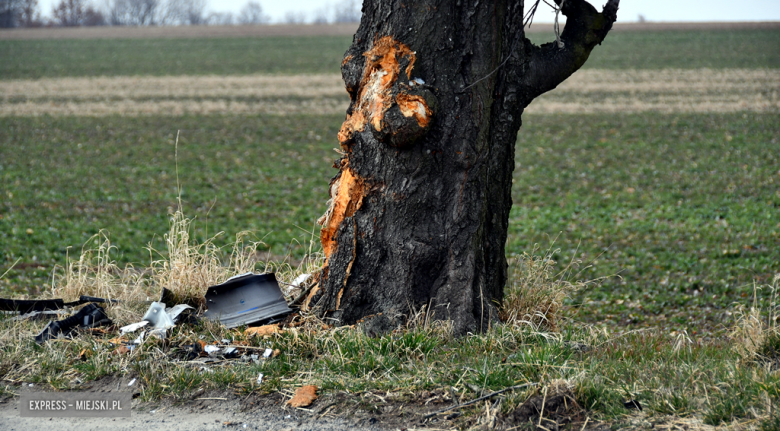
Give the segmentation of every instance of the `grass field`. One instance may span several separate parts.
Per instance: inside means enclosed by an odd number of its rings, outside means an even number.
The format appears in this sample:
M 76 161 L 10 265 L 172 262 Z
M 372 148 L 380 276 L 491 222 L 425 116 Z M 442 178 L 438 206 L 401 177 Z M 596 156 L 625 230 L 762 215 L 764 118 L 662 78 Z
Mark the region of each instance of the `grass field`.
M 351 41 L 348 36 L 325 36 L 321 37 L 273 38 L 160 39 L 114 40 L 109 39 L 67 40 L 0 40 L 0 79 L 24 79 L 48 77 L 136 75 L 203 75 L 339 73 L 342 58 Z M 780 68 L 780 30 L 696 31 L 679 30 L 664 32 L 617 32 L 610 35 L 601 48 L 594 51 L 584 67 L 597 69 L 726 68 Z M 555 38 L 551 32 L 528 34 L 534 42 L 540 43 Z
M 212 379 L 180 365 L 158 362 L 158 344 L 145 345 L 134 361 L 73 361 L 82 349 L 104 351 L 106 339 L 79 339 L 60 352 L 50 346 L 1 347 L 35 332 L 36 327 L 3 326 L 0 332 L 0 371 L 8 382 L 31 378 L 59 389 L 70 388 L 73 375 L 91 379 L 109 374 L 130 372 L 153 381 L 145 386 L 144 401 L 202 386 L 268 394 L 312 379 L 329 391 L 392 393 L 404 404 L 421 392 L 446 399 L 453 385 L 464 399 L 526 381 L 570 382 L 582 407 L 603 420 L 624 417 L 623 401 L 635 397 L 646 406 L 647 414 L 674 418 L 668 428 L 743 421 L 746 428 L 778 429 L 780 418 L 770 407 L 780 398 L 779 354 L 771 362 L 737 350 L 748 336 L 733 335 L 735 325 L 753 335 L 738 305 L 755 304 L 770 311 L 773 277 L 780 272 L 780 50 L 778 30 L 615 32 L 593 54 L 582 73 L 530 106 L 518 138 L 507 251 L 510 258 L 550 249 L 554 273 L 573 260 L 582 261 L 572 280 L 598 280 L 568 299 L 562 333 L 546 338 L 525 328 L 495 328 L 489 335 L 453 341 L 437 329 L 415 327 L 395 338 L 370 339 L 348 331 L 287 333 L 268 341 L 250 341 L 290 352 L 271 364 L 220 369 Z M 0 41 L 0 78 L 0 276 L 0 294 L 20 296 L 48 291 L 55 266 L 62 265 L 101 229 L 109 232 L 117 263 L 146 267 L 153 258 L 145 246 L 160 249 L 180 192 L 185 215 L 195 218 L 193 234 L 200 242 L 222 231 L 215 244 L 228 247 L 238 232 L 249 230 L 265 243 L 272 259 L 301 258 L 318 234 L 314 221 L 324 212 L 344 103 L 336 74 L 349 37 L 319 38 L 78 40 Z M 201 332 L 217 339 L 243 336 L 221 328 L 176 329 L 175 343 Z M 278 111 L 230 110 L 234 103 L 277 103 Z M 512 394 L 499 409 L 506 413 L 533 391 Z M 247 384 L 259 370 L 269 376 L 266 387 Z M 296 84 L 306 74 L 317 74 L 317 85 Z M 134 111 L 116 107 L 128 102 L 149 104 Z M 191 112 L 175 103 L 214 107 Z M 89 115 L 78 115 L 85 103 L 95 103 Z M 35 359 L 29 368 L 18 368 L 27 356 Z M 322 108 L 328 102 L 328 115 L 311 114 Z M 585 354 L 577 342 L 596 347 Z M 222 80 L 204 75 L 232 75 Z
M 555 237 L 562 263 L 579 256 L 592 265 L 582 276 L 594 278 L 616 275 L 598 288 L 580 293 L 580 317 L 592 322 L 633 327 L 659 324 L 696 331 L 717 329 L 729 305 L 752 292 L 752 282 L 765 283 L 780 270 L 780 192 L 780 160 L 775 149 L 780 136 L 779 114 L 635 114 L 607 115 L 526 116 L 519 138 L 508 249 L 514 254 L 530 250 L 536 242 L 546 247 Z M 3 202 L 0 230 L 6 267 L 21 257 L 20 267 L 2 282 L 5 290 L 20 292 L 42 288 L 54 265 L 64 263 L 68 245 L 73 255 L 88 238 L 103 228 L 110 232 L 120 263 L 148 264 L 150 258 L 144 246 L 166 231 L 168 214 L 176 207 L 175 135 L 179 129 L 178 167 L 185 213 L 196 218 L 198 238 L 225 231 L 224 244 L 238 231 L 252 230 L 270 246 L 274 255 L 283 256 L 294 239 L 307 247 L 315 219 L 324 212 L 332 161 L 337 157 L 332 140 L 340 125 L 341 116 L 214 116 L 110 118 L 0 118 L 0 140 L 11 143 L 0 150 Z

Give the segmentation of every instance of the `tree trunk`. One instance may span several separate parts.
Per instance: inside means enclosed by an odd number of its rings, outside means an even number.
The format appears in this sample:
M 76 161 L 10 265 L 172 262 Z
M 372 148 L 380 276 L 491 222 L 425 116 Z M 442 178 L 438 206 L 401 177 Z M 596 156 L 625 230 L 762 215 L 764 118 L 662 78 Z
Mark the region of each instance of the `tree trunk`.
M 337 324 L 364 323 L 367 331 L 378 334 L 394 328 L 422 309 L 435 319 L 452 319 L 456 334 L 486 330 L 495 319 L 508 275 L 505 255 L 516 138 L 524 108 L 539 95 L 554 88 L 583 64 L 593 48 L 603 40 L 616 18 L 618 0 L 609 0 L 602 14 L 583 0 L 564 0 L 561 12 L 569 18 L 559 43 L 534 46 L 523 35 L 523 1 L 435 0 L 402 1 L 364 0 L 362 21 L 342 64 L 342 74 L 352 101 L 338 137 L 343 155 L 333 166 L 340 170 L 331 182 L 329 211 L 320 219 L 322 244 L 326 259 L 319 282 L 304 303 Z

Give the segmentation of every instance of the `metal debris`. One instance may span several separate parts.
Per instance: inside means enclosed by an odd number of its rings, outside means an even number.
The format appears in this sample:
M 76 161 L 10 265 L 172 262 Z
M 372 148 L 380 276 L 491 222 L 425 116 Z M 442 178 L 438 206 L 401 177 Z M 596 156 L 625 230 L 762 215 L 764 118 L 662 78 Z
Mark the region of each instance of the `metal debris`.
M 269 323 L 278 319 L 292 311 L 288 306 L 273 273 L 259 274 L 248 273 L 233 277 L 219 285 L 209 287 L 205 296 L 208 309 L 204 316 L 213 320 L 218 320 L 228 328 L 234 328 L 242 325 L 257 324 L 261 322 Z

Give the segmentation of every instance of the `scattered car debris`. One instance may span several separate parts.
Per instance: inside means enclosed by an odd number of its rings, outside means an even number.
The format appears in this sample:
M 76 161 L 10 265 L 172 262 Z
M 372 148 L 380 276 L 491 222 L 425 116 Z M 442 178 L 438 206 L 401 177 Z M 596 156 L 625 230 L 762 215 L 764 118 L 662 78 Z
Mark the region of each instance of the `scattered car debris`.
M 136 381 L 138 379 L 134 378 L 128 383 L 127 387 L 128 385 L 128 387 L 133 385 Z
M 228 328 L 233 328 L 243 325 L 258 324 L 262 322 L 270 323 L 292 312 L 288 305 L 273 273 L 259 274 L 248 273 L 233 277 L 221 284 L 209 287 L 205 296 L 207 309 L 204 316 L 210 319 L 219 321 Z
M 106 314 L 104 309 L 92 303 L 90 303 L 83 307 L 75 314 L 62 320 L 50 322 L 39 334 L 35 336 L 35 342 L 41 344 L 47 340 L 61 336 L 69 336 L 79 328 L 91 328 L 113 324 Z
M 132 343 L 134 345 L 140 345 L 143 343 L 144 337 L 146 333 L 144 330 Z M 130 346 L 131 351 L 134 347 L 135 346 Z
M 263 358 L 267 359 L 268 358 L 273 354 L 273 350 L 269 348 L 268 348 L 264 351 L 263 356 Z
M 131 324 L 120 328 L 120 335 L 123 335 L 127 333 L 131 333 L 149 324 L 149 321 L 143 320 L 143 321 Z
M 109 300 L 102 298 L 81 295 L 78 301 L 66 302 L 62 299 L 32 300 L 19 300 L 0 298 L 0 311 L 9 311 L 18 312 L 23 315 L 34 312 L 58 310 L 68 307 L 73 307 L 89 303 L 117 303 L 117 300 Z
M 313 385 L 307 385 L 299 388 L 291 399 L 286 402 L 286 404 L 296 408 L 299 407 L 306 407 L 312 404 L 318 397 L 316 393 L 317 391 L 317 387 Z
M 160 338 L 165 338 L 167 329 L 174 327 L 180 321 L 184 320 L 185 316 L 190 314 L 194 308 L 186 304 L 180 304 L 167 309 L 165 303 L 159 302 L 153 302 L 140 322 L 137 322 L 120 328 L 120 334 L 132 333 L 141 328 L 151 325 L 151 329 L 148 335 Z M 140 344 L 139 340 L 136 344 Z
M 46 310 L 44 311 L 35 311 L 28 313 L 19 315 L 9 319 L 13 321 L 30 320 L 35 320 L 56 319 L 65 316 L 69 314 L 66 310 Z
M 259 373 L 257 380 L 257 385 L 262 384 L 262 382 L 264 375 L 263 373 Z
M 299 289 L 303 289 L 304 286 L 306 286 L 307 282 L 312 276 L 312 274 L 301 274 L 292 281 L 291 283 L 287 284 L 287 288 L 286 291 L 289 296 L 294 290 Z

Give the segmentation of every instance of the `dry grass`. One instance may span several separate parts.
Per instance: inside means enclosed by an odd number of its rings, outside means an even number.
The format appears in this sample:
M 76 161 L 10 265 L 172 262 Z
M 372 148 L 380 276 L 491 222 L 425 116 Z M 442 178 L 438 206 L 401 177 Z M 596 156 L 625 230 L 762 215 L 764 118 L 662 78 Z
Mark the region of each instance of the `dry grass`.
M 229 253 L 214 244 L 216 236 L 201 243 L 194 242 L 190 236 L 191 220 L 185 217 L 180 210 L 171 215 L 169 232 L 164 235 L 166 250 L 149 249 L 153 259 L 148 268 L 140 269 L 130 266 L 120 269 L 110 255 L 114 249 L 107 233 L 101 232 L 88 241 L 77 259 L 68 259 L 65 267 L 56 269 L 52 281 L 52 288 L 43 294 L 47 297 L 55 297 L 73 301 L 81 295 L 86 295 L 118 300 L 118 304 L 108 307 L 109 316 L 121 325 L 137 321 L 144 313 L 149 301 L 159 299 L 163 287 L 169 289 L 178 303 L 186 303 L 196 306 L 203 305 L 203 298 L 208 287 L 223 282 L 232 276 L 249 272 L 276 272 L 281 283 L 288 284 L 302 273 L 312 273 L 321 262 L 321 257 L 314 251 L 296 267 L 292 267 L 287 257 L 281 262 L 260 262 L 258 249 L 265 245 L 260 241 L 250 241 L 250 232 L 238 233 Z
M 588 282 L 578 281 L 572 282 L 568 280 L 579 265 L 579 261 L 572 261 L 561 271 L 555 271 L 556 262 L 552 258 L 556 250 L 549 249 L 541 254 L 537 244 L 532 252 L 510 258 L 510 283 L 505 289 L 504 301 L 500 311 L 500 316 L 502 320 L 514 325 L 528 325 L 535 330 L 556 331 L 561 318 L 563 302 L 565 298 L 593 281 Z
M 244 76 L 103 77 L 0 81 L 0 116 L 32 116 L 45 115 L 64 116 L 153 115 L 176 116 L 191 114 L 244 114 L 263 113 L 280 115 L 298 113 L 321 114 L 343 114 L 349 102 L 340 75 L 271 76 L 254 75 Z M 525 111 L 532 114 L 567 113 L 692 112 L 777 112 L 780 108 L 780 71 L 771 69 L 623 70 L 590 70 L 579 70 L 558 88 L 535 100 Z
M 757 358 L 770 339 L 780 337 L 780 326 L 778 326 L 778 311 L 780 311 L 780 304 L 777 297 L 780 284 L 780 273 L 774 277 L 772 284 L 764 287 L 772 292 L 768 311 L 764 314 L 758 304 L 756 291 L 759 287 L 754 287 L 754 296 L 753 303 L 750 307 L 740 304 L 735 304 L 737 320 L 735 325 L 730 334 L 736 352 L 745 360 L 753 360 Z M 766 320 L 762 319 L 762 314 L 766 315 Z

